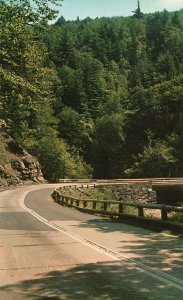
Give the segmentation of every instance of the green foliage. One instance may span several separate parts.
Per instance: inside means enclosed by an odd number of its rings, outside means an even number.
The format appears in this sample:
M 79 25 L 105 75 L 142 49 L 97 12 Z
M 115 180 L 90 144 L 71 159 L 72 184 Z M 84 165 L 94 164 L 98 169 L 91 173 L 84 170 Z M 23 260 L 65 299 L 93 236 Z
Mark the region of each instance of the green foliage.
M 52 182 L 55 182 L 62 178 L 86 178 L 91 177 L 91 168 L 85 164 L 79 156 L 73 156 L 68 152 L 67 147 L 63 140 L 48 135 L 42 138 L 37 145 L 36 153 L 38 157 L 42 167 L 43 173 L 45 176 L 45 178 Z
M 102 178 L 102 177 L 107 178 L 119 178 L 122 174 L 122 168 L 124 149 L 125 135 L 124 130 L 125 120 L 124 116 L 119 113 L 114 113 L 110 115 L 105 115 L 98 119 L 97 120 L 94 138 L 93 149 L 93 158 L 94 162 L 95 176 Z
M 135 18 L 139 19 L 143 18 L 143 13 L 141 11 L 140 7 L 140 3 L 138 0 L 138 7 L 134 12 L 133 18 Z
M 131 169 L 127 169 L 125 173 L 129 176 L 132 177 L 147 177 L 145 178 L 152 177 L 165 177 L 163 176 L 170 177 L 172 174 L 172 169 L 173 169 L 176 162 L 176 160 L 173 154 L 173 149 L 170 147 L 165 143 L 158 141 L 154 141 L 154 142 L 149 144 L 149 145 L 144 147 L 144 150 L 142 154 L 138 154 L 138 155 L 135 160 L 135 162 L 132 168 Z
M 93 129 L 93 121 L 91 118 L 87 118 L 69 107 L 65 107 L 58 116 L 59 120 L 59 130 L 61 138 L 63 138 L 69 145 L 72 149 L 76 149 L 82 156 L 89 161 L 89 159 L 88 155 L 91 150 L 92 141 Z
M 170 221 L 178 223 L 178 222 L 183 223 L 183 217 L 182 213 L 178 213 L 173 212 L 169 213 L 169 217 L 168 215 Z
M 1 165 L 5 164 L 9 162 L 7 155 L 7 153 L 4 146 L 0 140 L 0 165 Z
M 6 149 L 5 139 L 3 134 L 2 133 L 4 130 L 6 124 L 5 124 L 4 120 L 0 119 L 0 165 L 4 165 L 5 164 L 10 163 L 10 159 L 9 159 L 7 150 Z
M 36 28 L 42 24 L 43 20 L 49 19 L 54 12 L 48 7 L 49 1 L 36 1 L 36 5 L 32 5 L 34 1 L 21 1 L 1 1 L 1 17 L 0 23 L 1 48 L 0 53 L 1 65 L 0 69 L 1 81 L 1 88 L 0 93 L 2 101 L 1 103 L 2 109 L 1 111 L 3 119 L 11 121 L 9 125 L 11 126 L 13 132 L 17 137 L 26 125 L 29 129 L 29 125 L 32 121 L 32 115 L 38 108 L 38 102 L 40 106 L 52 99 L 51 89 L 57 79 L 53 69 L 49 68 L 46 62 L 48 58 L 46 46 L 38 42 L 38 36 Z
M 68 187 L 65 188 L 60 190 L 61 194 L 63 194 L 67 196 L 70 196 L 74 198 L 84 199 L 88 199 L 107 200 L 111 200 L 115 201 L 119 200 L 119 195 L 118 195 L 109 187 L 100 187 L 90 188 L 90 187 L 86 189 L 87 188 L 82 189 L 78 188 L 75 189 Z
M 10 131 L 22 146 L 38 157 L 43 167 L 44 174 L 48 180 L 55 181 L 64 177 L 86 177 L 91 176 L 93 167 L 95 177 L 106 178 L 114 178 L 126 176 L 183 176 L 183 156 L 182 152 L 183 142 L 183 29 L 183 11 L 172 13 L 165 11 L 146 15 L 141 13 L 139 4 L 133 18 L 115 17 L 67 21 L 62 17 L 53 25 L 48 25 L 48 21 L 55 17 L 55 5 L 61 1 L 36 0 L 32 1 L 25 0 L 1 1 L 0 3 L 1 14 L 0 25 L 1 46 L 0 53 L 1 64 L 0 69 L 1 88 L 0 93 L 0 116 L 6 123 Z

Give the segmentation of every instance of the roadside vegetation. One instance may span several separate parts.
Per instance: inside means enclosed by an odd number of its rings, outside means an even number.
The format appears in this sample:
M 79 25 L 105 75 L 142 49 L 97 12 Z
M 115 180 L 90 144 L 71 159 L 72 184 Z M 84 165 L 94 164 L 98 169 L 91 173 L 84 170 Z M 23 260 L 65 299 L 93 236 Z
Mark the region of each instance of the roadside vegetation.
M 1 152 L 0 159 L 0 165 L 2 165 L 8 162 L 9 162 L 5 148 L 0 140 L 0 154 Z
M 136 10 L 133 16 L 127 17 L 100 18 L 68 21 L 61 17 L 53 24 L 57 16 L 55 3 L 59 5 L 62 1 L 53 1 L 1 0 L 0 5 L 1 14 L 0 27 L 1 44 L 0 55 L 1 64 L 0 69 L 1 82 L 0 97 L 0 117 L 6 124 L 8 132 L 16 139 L 19 144 L 39 159 L 45 178 L 52 182 L 56 182 L 61 178 L 90 178 L 155 177 L 179 177 L 183 175 L 183 121 L 183 10 L 171 13 L 165 11 L 152 14 L 144 14 L 140 11 Z M 5 161 L 3 146 L 1 144 L 1 162 Z
M 60 192 L 65 195 L 70 196 L 77 198 L 84 199 L 89 199 L 108 200 L 114 200 L 118 201 L 119 199 L 119 194 L 113 192 L 111 188 L 103 187 L 96 188 L 92 187 L 86 188 L 70 188 L 65 187 L 64 189 L 60 189 Z
M 169 217 L 172 222 L 178 222 L 183 223 L 183 214 L 182 213 L 178 213 L 172 212 L 169 216 Z

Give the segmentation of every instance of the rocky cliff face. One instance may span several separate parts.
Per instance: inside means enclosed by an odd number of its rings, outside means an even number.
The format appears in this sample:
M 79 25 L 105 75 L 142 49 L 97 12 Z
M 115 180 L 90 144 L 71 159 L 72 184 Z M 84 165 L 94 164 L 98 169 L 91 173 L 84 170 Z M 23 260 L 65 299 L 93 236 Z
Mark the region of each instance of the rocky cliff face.
M 11 138 L 4 130 L 0 129 L 0 188 L 11 186 L 21 185 L 26 183 L 39 182 L 44 182 L 44 178 L 38 161 L 26 151 L 19 146 L 14 139 Z

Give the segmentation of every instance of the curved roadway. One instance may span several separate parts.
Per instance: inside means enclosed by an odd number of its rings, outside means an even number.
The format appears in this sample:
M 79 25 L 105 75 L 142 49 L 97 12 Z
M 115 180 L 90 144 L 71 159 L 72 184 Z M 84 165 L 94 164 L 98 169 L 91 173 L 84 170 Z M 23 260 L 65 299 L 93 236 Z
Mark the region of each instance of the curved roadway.
M 107 219 L 86 214 L 61 206 L 54 202 L 50 196 L 56 185 L 40 185 L 19 188 L 12 190 L 0 192 L 0 299 L 4 300 L 35 299 L 64 299 L 73 300 L 78 299 L 89 300 L 97 299 L 106 300 L 110 299 L 137 300 L 150 299 L 183 300 L 183 240 L 176 237 L 157 233 L 147 230 L 111 221 Z

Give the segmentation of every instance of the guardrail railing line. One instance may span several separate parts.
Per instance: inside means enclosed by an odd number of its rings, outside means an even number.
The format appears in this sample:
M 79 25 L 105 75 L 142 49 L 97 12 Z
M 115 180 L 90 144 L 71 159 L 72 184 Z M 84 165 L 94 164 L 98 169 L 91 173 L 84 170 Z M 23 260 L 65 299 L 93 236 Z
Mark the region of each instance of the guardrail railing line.
M 150 220 L 153 218 L 147 218 L 144 213 L 145 208 L 146 209 L 156 209 L 160 210 L 161 214 L 161 219 L 158 220 L 169 222 L 168 221 L 168 213 L 173 212 L 178 212 L 183 213 L 183 207 L 178 207 L 167 205 L 142 203 L 134 202 L 119 201 L 109 200 L 87 199 L 82 199 L 76 198 L 69 196 L 64 195 L 58 191 L 58 188 L 56 188 L 52 195 L 55 201 L 60 204 L 70 206 L 77 209 L 87 212 L 103 215 L 117 216 L 121 218 L 125 215 L 129 215 L 124 213 L 126 207 L 133 207 L 137 209 L 138 213 L 138 218 L 142 218 Z M 94 184 L 85 185 L 84 184 L 80 185 L 71 185 L 66 187 L 71 187 L 80 188 L 89 187 L 93 187 L 96 185 Z M 112 205 L 116 205 L 118 206 L 117 211 L 112 211 L 108 209 Z M 92 204 L 92 208 L 87 208 L 88 203 Z M 100 204 L 101 209 L 97 209 L 97 204 Z M 180 223 L 180 225 L 183 229 L 183 224 Z M 65 188 L 64 186 L 59 188 L 59 189 L 64 188 Z M 82 203 L 82 206 L 79 205 Z M 158 219 L 154 219 L 152 220 L 157 220 Z

